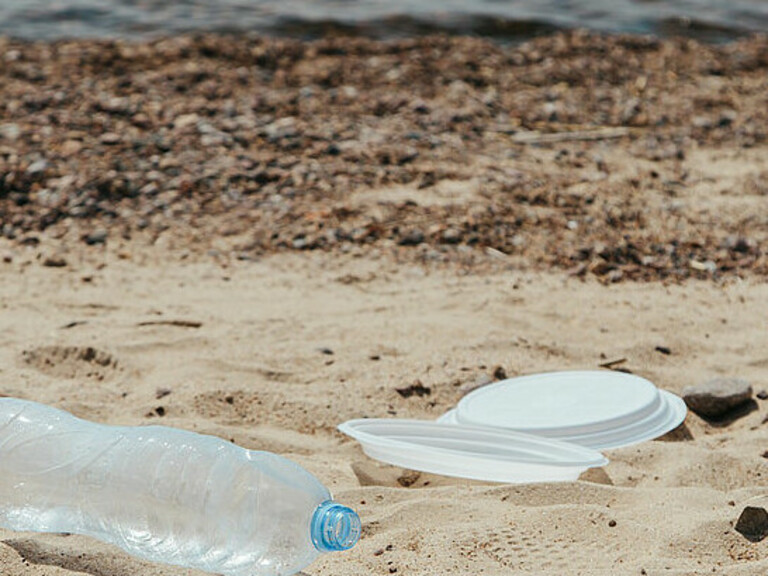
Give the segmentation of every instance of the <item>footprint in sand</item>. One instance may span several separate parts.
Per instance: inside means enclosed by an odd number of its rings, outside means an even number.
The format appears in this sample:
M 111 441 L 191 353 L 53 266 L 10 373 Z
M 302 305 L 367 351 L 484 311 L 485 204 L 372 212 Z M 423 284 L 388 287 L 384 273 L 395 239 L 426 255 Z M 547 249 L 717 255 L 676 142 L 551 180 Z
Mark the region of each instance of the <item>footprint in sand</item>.
M 118 364 L 117 359 L 109 353 L 90 347 L 64 346 L 46 346 L 23 351 L 21 357 L 22 364 L 52 377 L 72 379 L 79 378 L 88 378 L 101 381 L 110 378 L 122 369 Z

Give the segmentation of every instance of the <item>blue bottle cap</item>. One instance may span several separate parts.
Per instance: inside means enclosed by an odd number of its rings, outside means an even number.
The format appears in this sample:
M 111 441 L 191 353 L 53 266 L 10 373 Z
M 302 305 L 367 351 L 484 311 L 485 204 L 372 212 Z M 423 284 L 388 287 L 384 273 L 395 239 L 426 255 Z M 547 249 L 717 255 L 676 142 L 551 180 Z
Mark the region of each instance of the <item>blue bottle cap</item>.
M 311 537 L 316 548 L 322 552 L 342 551 L 352 548 L 358 541 L 361 531 L 361 523 L 356 511 L 331 500 L 323 502 L 315 511 L 311 524 Z

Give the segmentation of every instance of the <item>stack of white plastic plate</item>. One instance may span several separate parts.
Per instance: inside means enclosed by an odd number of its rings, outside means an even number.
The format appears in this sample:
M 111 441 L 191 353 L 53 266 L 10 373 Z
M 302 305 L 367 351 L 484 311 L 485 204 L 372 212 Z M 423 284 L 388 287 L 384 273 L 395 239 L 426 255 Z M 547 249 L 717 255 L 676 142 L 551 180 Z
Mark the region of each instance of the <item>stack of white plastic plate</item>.
M 590 449 L 544 437 L 524 434 L 507 430 L 440 423 L 431 421 L 396 419 L 361 419 L 345 422 L 339 426 L 339 430 L 359 441 L 365 453 L 374 459 L 406 468 L 450 476 L 481 480 L 513 483 L 575 481 L 587 468 L 603 466 L 608 462 L 600 453 Z
M 437 422 L 395 419 L 366 419 L 349 421 L 339 426 L 340 431 L 360 441 L 366 454 L 380 461 L 416 470 L 480 480 L 507 482 L 575 481 L 585 469 L 606 465 L 608 461 L 597 451 L 628 446 L 658 437 L 674 429 L 684 421 L 687 407 L 679 397 L 656 388 L 651 382 L 633 375 L 608 371 L 577 371 L 548 373 L 509 379 L 476 390 L 462 399 L 456 408 L 443 415 Z
M 682 399 L 668 392 L 660 390 L 649 381 L 634 375 L 610 371 L 577 371 L 546 373 L 509 379 L 478 389 L 464 397 L 455 409 L 442 416 L 439 422 L 512 430 L 563 441 L 598 450 L 617 448 L 632 445 L 658 437 L 675 428 L 685 420 L 686 407 Z

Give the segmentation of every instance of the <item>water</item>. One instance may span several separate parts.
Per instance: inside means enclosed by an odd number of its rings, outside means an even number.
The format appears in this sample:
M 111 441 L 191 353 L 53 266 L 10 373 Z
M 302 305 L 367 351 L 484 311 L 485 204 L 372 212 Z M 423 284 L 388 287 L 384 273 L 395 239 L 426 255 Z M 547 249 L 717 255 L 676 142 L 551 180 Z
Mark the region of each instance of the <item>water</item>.
M 768 0 L 550 0 L 0 0 L 0 34 L 30 39 L 56 39 L 70 37 L 109 37 L 142 38 L 182 32 L 253 32 L 311 38 L 329 34 L 360 35 L 389 38 L 439 32 L 475 34 L 503 39 L 519 39 L 559 29 L 580 27 L 606 32 L 648 33 L 660 36 L 682 35 L 715 42 L 726 41 L 751 33 L 768 31 Z

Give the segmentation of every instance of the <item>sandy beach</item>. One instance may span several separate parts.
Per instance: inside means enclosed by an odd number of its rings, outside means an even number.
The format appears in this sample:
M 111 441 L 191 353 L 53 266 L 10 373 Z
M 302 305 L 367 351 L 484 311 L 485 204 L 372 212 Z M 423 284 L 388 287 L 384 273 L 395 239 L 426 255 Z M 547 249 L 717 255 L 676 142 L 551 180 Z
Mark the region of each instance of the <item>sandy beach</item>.
M 305 570 L 307 575 L 537 574 L 555 576 L 765 574 L 768 570 L 768 540 L 753 543 L 733 529 L 744 506 L 768 506 L 768 402 L 757 397 L 753 411 L 719 423 L 689 414 L 684 426 L 662 439 L 607 452 L 610 464 L 567 484 L 505 485 L 454 479 L 377 464 L 335 428 L 346 419 L 368 417 L 438 418 L 479 382 L 552 370 L 622 368 L 673 392 L 718 377 L 746 378 L 757 393 L 768 389 L 768 320 L 765 314 L 768 228 L 768 40 L 759 37 L 717 47 L 683 41 L 571 33 L 506 48 L 476 39 L 430 39 L 390 42 L 338 39 L 306 43 L 284 40 L 179 37 L 150 43 L 80 41 L 30 44 L 0 39 L 0 393 L 55 405 L 86 419 L 115 424 L 164 424 L 219 436 L 246 447 L 279 452 L 306 467 L 361 516 L 364 536 L 351 552 L 327 555 Z M 171 576 L 193 572 L 140 561 L 83 536 L 0 532 L 0 573 L 4 576 Z M 419 383 L 429 392 L 404 398 L 397 390 Z

